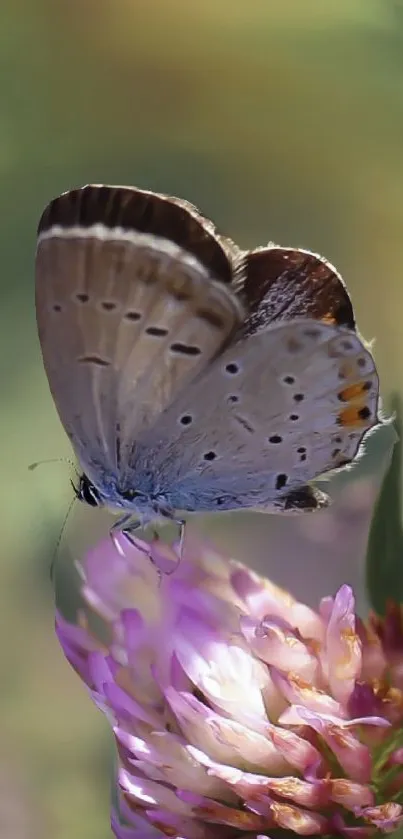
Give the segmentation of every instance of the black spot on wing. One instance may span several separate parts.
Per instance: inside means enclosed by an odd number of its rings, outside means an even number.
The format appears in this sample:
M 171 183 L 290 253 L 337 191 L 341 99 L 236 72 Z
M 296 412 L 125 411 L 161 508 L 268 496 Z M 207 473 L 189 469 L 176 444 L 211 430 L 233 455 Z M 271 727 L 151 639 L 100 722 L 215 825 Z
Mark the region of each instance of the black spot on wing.
M 127 311 L 124 316 L 126 320 L 135 322 L 140 320 L 142 318 L 142 314 L 140 312 L 134 311 Z
M 282 473 L 277 475 L 275 484 L 275 488 L 279 491 L 285 487 L 288 481 L 288 477 L 286 474 Z
M 150 336 L 159 337 L 165 337 L 168 333 L 168 329 L 166 328 L 160 327 L 150 326 L 146 328 L 145 333 Z
M 87 355 L 78 357 L 77 361 L 82 364 L 86 364 L 101 367 L 107 367 L 111 365 L 111 361 L 94 354 L 92 355 Z
M 170 345 L 170 349 L 172 353 L 185 356 L 196 356 L 201 354 L 201 350 L 199 346 L 185 344 L 180 342 L 176 342 Z

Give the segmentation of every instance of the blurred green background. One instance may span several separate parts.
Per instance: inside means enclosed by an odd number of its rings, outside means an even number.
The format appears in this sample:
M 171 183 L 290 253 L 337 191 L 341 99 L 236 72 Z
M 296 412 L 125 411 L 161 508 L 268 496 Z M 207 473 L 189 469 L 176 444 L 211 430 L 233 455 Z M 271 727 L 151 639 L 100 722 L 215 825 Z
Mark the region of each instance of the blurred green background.
M 1 371 L 1 490 L 2 560 L 0 566 L 1 632 L 0 745 L 0 836 L 22 839 L 50 836 L 56 839 L 107 839 L 109 803 L 108 738 L 105 724 L 63 659 L 53 635 L 53 594 L 48 570 L 71 496 L 68 465 L 52 463 L 31 474 L 27 464 L 41 459 L 71 454 L 52 404 L 41 363 L 34 316 L 33 269 L 36 224 L 45 203 L 61 191 L 90 182 L 127 183 L 179 195 L 192 201 L 244 247 L 273 241 L 319 251 L 338 266 L 350 288 L 361 330 L 367 339 L 376 338 L 375 351 L 385 400 L 392 389 L 403 390 L 402 272 L 403 260 L 403 2 L 392 0 L 140 0 L 2 0 L 0 11 L 0 45 Z M 335 502 L 331 511 L 295 520 L 245 515 L 200 523 L 199 527 L 230 552 L 260 568 L 313 604 L 346 579 L 354 584 L 363 607 L 362 565 L 371 510 L 392 437 L 386 429 L 370 441 L 367 454 L 353 472 L 330 483 Z M 101 526 L 98 511 L 75 509 L 70 517 L 58 553 L 58 561 L 70 561 Z

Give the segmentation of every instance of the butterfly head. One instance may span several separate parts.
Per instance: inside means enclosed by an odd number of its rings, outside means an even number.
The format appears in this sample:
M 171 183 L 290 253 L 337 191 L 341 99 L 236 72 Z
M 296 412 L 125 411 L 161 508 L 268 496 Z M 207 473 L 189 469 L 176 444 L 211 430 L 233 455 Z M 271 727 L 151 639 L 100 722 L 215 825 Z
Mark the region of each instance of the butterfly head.
M 78 487 L 72 483 L 72 486 L 77 499 L 93 507 L 103 506 L 104 502 L 101 495 L 96 487 L 84 473 L 82 473 L 79 479 Z
M 147 511 L 150 507 L 154 512 L 155 506 L 149 496 L 145 493 L 131 488 L 123 490 L 115 485 L 109 486 L 107 492 L 102 493 L 86 474 L 82 473 L 79 478 L 78 485 L 72 484 L 75 495 L 78 500 L 92 507 L 101 507 L 106 506 L 112 509 L 121 510 L 130 510 Z

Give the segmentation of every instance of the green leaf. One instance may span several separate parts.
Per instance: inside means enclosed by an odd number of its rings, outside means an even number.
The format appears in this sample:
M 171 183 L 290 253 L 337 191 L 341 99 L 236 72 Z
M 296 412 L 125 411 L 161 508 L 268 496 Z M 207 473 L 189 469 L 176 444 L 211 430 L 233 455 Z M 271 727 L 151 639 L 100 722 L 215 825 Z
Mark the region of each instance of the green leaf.
M 398 395 L 394 395 L 392 402 L 394 417 L 393 423 L 397 433 L 397 440 L 391 453 L 391 462 L 386 474 L 376 503 L 369 534 L 366 561 L 366 579 L 368 595 L 371 607 L 380 615 L 384 615 L 388 600 L 403 603 L 403 548 L 402 507 L 402 451 L 403 429 L 403 412 L 401 400 Z

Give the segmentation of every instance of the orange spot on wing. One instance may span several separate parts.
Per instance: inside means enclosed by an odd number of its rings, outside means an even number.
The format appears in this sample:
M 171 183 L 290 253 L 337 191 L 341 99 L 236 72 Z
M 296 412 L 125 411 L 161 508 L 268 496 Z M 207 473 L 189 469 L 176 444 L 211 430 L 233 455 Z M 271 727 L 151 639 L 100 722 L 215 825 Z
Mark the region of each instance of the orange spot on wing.
M 346 402 L 350 402 L 360 397 L 364 393 L 368 390 L 368 382 L 359 382 L 344 389 L 339 393 L 339 397 L 340 401 Z
M 339 413 L 338 418 L 338 424 L 344 427 L 361 428 L 368 426 L 368 420 L 371 416 L 371 412 L 367 405 L 364 402 L 360 404 L 348 406 Z

